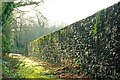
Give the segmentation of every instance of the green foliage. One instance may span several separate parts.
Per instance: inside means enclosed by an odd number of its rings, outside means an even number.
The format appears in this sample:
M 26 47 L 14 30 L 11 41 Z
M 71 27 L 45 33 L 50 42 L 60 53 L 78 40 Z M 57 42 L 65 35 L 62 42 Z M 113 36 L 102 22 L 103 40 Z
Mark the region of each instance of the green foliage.
M 0 4 L 0 8 L 2 8 L 1 13 L 2 16 L 1 15 L 0 17 L 2 17 L 2 44 L 3 44 L 2 47 L 2 52 L 5 53 L 15 52 L 20 53 L 27 53 L 27 44 L 31 41 L 32 41 L 37 38 L 41 36 L 45 35 L 59 29 L 60 27 L 53 26 L 47 27 L 46 27 L 43 25 L 39 25 L 35 22 L 32 22 L 37 24 L 32 25 L 27 23 L 27 26 L 25 22 L 24 24 L 24 20 L 27 21 L 23 18 L 24 19 L 21 19 L 20 24 L 22 24 L 22 27 L 21 25 L 19 26 L 16 21 L 12 21 L 15 20 L 16 17 L 14 16 L 18 13 L 14 14 L 13 15 L 13 10 L 14 12 L 15 8 L 22 6 L 37 4 L 38 4 L 42 1 L 39 2 L 20 2 L 16 3 L 12 2 L 3 2 Z M 19 28 L 21 31 L 18 32 Z M 20 17 L 21 15 L 23 16 L 23 14 L 20 14 Z M 19 16 L 18 14 L 17 16 Z M 20 19 L 21 18 L 22 18 L 21 16 Z
M 50 75 L 50 70 L 46 70 L 43 65 L 46 65 L 42 63 L 39 63 L 39 66 L 38 63 L 34 62 L 33 61 L 28 59 L 29 58 L 24 58 L 22 55 L 21 57 L 19 56 L 15 58 L 10 57 L 6 56 L 4 56 L 3 59 L 2 63 L 3 62 L 2 70 L 3 70 L 2 76 L 3 74 L 3 78 L 44 78 L 46 80 L 47 79 L 54 78 L 54 77 L 51 73 Z
M 36 45 L 34 44 L 36 40 L 32 41 L 31 43 L 32 47 L 30 47 L 30 50 L 34 49 L 34 53 L 32 50 L 30 53 L 31 57 L 33 55 L 37 57 L 37 55 L 42 56 L 37 58 L 39 58 L 49 62 L 52 63 L 57 64 L 54 62 L 58 62 L 60 64 L 68 63 L 68 64 L 72 63 L 79 64 L 81 69 L 92 76 L 93 76 L 93 78 L 101 79 L 105 78 L 116 79 L 120 77 L 119 70 L 119 68 L 120 64 L 116 64 L 116 63 L 120 63 L 120 55 L 118 55 L 120 52 L 119 48 L 120 49 L 119 45 L 120 39 L 119 33 L 120 33 L 119 25 L 119 21 L 120 15 L 118 11 L 119 11 L 119 7 L 120 3 L 116 4 L 91 16 L 87 18 L 72 24 L 60 30 L 50 34 L 50 40 L 45 41 L 45 37 L 41 37 L 42 41 L 39 41 L 38 44 L 40 45 Z M 41 53 L 37 53 L 37 49 L 36 46 L 40 48 L 46 46 L 46 45 L 50 45 Z M 44 43 L 47 42 L 49 43 Z M 91 34 L 92 32 L 92 36 Z
M 15 66 L 18 62 L 17 58 L 16 60 L 14 60 L 11 58 L 7 56 L 3 56 L 2 61 L 2 77 L 5 78 L 18 78 L 19 77 L 17 73 L 16 74 Z
M 80 59 L 76 59 L 75 63 L 76 65 L 80 65 L 81 64 L 81 60 Z
M 100 19 L 100 11 L 96 13 L 96 21 L 93 27 L 92 34 L 95 36 L 98 32 L 99 23 Z
M 93 33 L 93 35 L 96 35 L 97 31 L 97 21 L 94 26 Z
M 11 32 L 10 34 L 11 30 L 10 27 L 12 20 L 13 15 L 12 12 L 14 9 L 14 4 L 15 6 L 14 2 L 3 2 L 2 5 L 2 51 L 3 53 L 7 53 L 10 52 L 11 42 Z

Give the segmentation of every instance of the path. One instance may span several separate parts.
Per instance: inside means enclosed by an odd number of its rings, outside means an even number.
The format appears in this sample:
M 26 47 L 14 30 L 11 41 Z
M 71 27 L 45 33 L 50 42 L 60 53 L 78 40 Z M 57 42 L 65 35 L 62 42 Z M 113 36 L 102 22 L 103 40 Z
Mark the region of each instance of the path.
M 79 68 L 79 66 L 72 66 L 62 67 L 47 63 L 48 62 L 44 62 L 40 60 L 39 60 L 36 58 L 26 57 L 22 55 L 18 54 L 9 54 L 9 58 L 10 57 L 14 59 L 18 59 L 19 61 L 20 62 L 16 64 L 17 68 L 16 70 L 19 75 L 23 78 L 44 78 L 45 80 L 47 79 L 54 80 L 60 78 L 58 79 L 63 78 L 61 79 L 70 78 L 88 78 L 88 76 L 87 76 L 82 72 L 79 73 L 79 74 L 74 71 L 77 71 Z
M 19 54 L 9 54 L 9 57 L 11 57 L 15 59 L 18 59 L 20 62 L 15 66 L 19 67 L 17 69 L 17 73 L 20 74 L 21 77 L 28 78 L 53 78 L 56 76 L 52 75 L 51 74 L 52 71 L 50 70 L 52 69 L 46 68 L 47 64 L 45 62 L 39 61 L 38 60 L 34 58 L 35 59 L 32 58 L 23 56 Z

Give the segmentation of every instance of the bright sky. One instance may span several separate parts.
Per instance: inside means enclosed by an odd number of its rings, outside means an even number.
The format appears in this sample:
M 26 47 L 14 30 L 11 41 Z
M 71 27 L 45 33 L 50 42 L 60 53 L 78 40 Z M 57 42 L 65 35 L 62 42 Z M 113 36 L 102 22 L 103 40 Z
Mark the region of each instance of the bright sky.
M 115 3 L 119 2 L 119 0 L 45 0 L 45 8 L 46 8 L 44 12 L 45 15 L 48 19 L 50 24 L 55 24 L 53 23 L 59 24 L 63 22 L 63 23 L 70 24 L 76 21 L 80 20 L 89 16 L 104 8 L 108 7 L 114 4 Z
M 47 22 L 51 25 L 64 23 L 67 24 L 71 24 L 77 21 L 87 17 L 97 12 L 98 11 L 113 5 L 114 4 L 120 1 L 118 0 L 43 0 L 45 1 L 44 6 L 42 10 L 42 12 L 46 18 L 47 18 L 49 22 Z M 31 14 L 30 12 L 29 15 L 31 16 L 35 16 L 35 11 L 32 10 Z M 22 10 L 26 10 L 28 8 L 24 9 L 26 8 L 22 9 Z M 41 11 L 40 7 L 38 7 L 40 10 Z M 29 7 L 28 7 L 29 9 L 31 8 Z

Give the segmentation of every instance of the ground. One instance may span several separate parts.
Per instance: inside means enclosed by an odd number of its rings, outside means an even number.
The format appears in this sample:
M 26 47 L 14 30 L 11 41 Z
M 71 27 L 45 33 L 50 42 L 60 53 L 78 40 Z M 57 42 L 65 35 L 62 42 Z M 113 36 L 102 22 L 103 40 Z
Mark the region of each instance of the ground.
M 9 77 L 12 75 L 8 75 L 7 72 L 10 69 L 10 70 L 12 69 L 11 73 L 13 74 L 13 72 L 15 72 L 14 77 L 12 74 L 13 78 L 17 76 L 19 78 L 41 78 L 47 80 L 45 79 L 51 80 L 58 79 L 62 79 L 77 78 L 83 78 L 87 80 L 91 80 L 90 79 L 89 77 L 85 75 L 86 74 L 78 69 L 81 68 L 77 65 L 71 66 L 63 66 L 65 67 L 57 66 L 58 65 L 48 63 L 41 60 L 37 58 L 30 57 L 26 56 L 28 57 L 18 54 L 14 54 L 12 53 L 8 55 L 6 60 L 6 57 L 5 59 L 6 63 L 7 62 L 7 66 L 10 67 L 9 69 L 8 69 L 4 67 L 3 68 L 3 76 L 4 78 Z M 8 63 L 7 61 L 9 60 L 9 61 Z

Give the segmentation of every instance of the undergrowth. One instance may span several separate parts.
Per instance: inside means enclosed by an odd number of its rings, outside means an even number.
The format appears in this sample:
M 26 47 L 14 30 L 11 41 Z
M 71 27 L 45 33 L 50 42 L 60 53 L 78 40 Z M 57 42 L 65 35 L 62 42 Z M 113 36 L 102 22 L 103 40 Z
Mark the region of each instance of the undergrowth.
M 3 58 L 2 65 L 3 63 L 2 68 L 3 71 L 2 76 L 4 78 L 42 78 L 44 80 L 45 79 L 46 80 L 50 80 L 48 79 L 52 80 L 49 78 L 54 78 L 54 76 L 50 74 L 50 70 L 46 70 L 43 66 L 39 66 L 38 64 L 38 66 L 36 65 L 32 62 L 29 61 L 31 60 L 20 58 L 14 58 L 6 56 L 4 57 Z
M 18 78 L 19 76 L 16 72 L 16 67 L 15 67 L 18 62 L 18 60 L 16 59 L 11 58 L 7 56 L 3 56 L 5 57 L 2 57 L 2 77 L 5 78 Z

